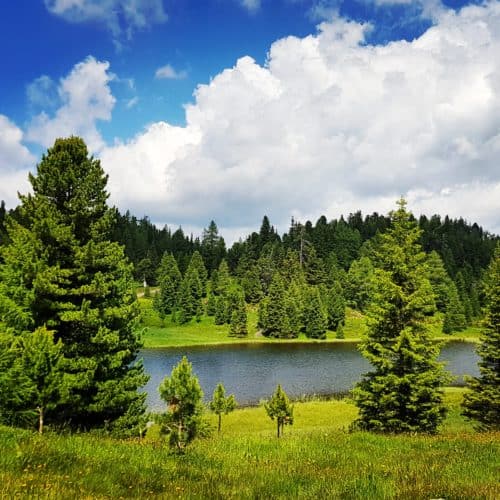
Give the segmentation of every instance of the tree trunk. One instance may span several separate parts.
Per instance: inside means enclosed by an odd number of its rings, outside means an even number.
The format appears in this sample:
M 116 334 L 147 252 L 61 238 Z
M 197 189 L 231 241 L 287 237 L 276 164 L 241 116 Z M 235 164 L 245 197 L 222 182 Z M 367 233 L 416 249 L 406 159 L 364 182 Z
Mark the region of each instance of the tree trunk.
M 218 419 L 218 432 L 222 431 L 221 430 L 221 415 L 219 412 Z
M 43 407 L 39 406 L 37 409 L 39 414 L 39 425 L 38 430 L 41 435 L 43 433 L 44 419 L 44 414 Z
M 277 419 L 277 436 L 279 439 L 280 435 L 280 421 L 281 420 Z

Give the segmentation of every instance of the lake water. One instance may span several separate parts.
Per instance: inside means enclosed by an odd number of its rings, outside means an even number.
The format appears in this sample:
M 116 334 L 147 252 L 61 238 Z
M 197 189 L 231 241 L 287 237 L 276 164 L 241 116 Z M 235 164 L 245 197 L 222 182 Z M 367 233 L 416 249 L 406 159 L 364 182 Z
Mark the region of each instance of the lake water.
M 205 395 L 205 400 L 210 400 L 214 389 L 218 382 L 223 382 L 228 393 L 234 393 L 240 405 L 254 404 L 269 397 L 280 382 L 289 396 L 296 398 L 305 395 L 325 395 L 344 392 L 351 390 L 363 373 L 369 371 L 370 365 L 361 355 L 353 343 L 315 343 L 313 344 L 250 344 L 142 350 L 140 354 L 144 362 L 145 370 L 151 377 L 145 388 L 148 394 L 148 407 L 153 410 L 161 410 L 165 406 L 158 395 L 158 386 L 166 375 L 170 375 L 172 369 L 185 354 L 193 366 L 193 370 L 199 380 Z M 455 384 L 463 383 L 463 374 L 478 375 L 478 358 L 474 344 L 459 342 L 450 342 L 443 347 L 440 358 L 447 363 L 446 368 L 456 377 Z

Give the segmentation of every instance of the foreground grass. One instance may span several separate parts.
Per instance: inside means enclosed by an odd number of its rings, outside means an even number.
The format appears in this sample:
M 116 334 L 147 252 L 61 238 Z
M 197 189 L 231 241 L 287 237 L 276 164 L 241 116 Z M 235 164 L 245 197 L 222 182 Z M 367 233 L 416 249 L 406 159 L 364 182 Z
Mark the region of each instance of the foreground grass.
M 281 343 L 286 342 L 293 343 L 334 342 L 358 342 L 367 329 L 365 317 L 357 311 L 347 308 L 344 330 L 344 339 L 337 339 L 335 332 L 328 330 L 326 340 L 316 340 L 307 338 L 304 334 L 294 339 L 272 339 L 264 337 L 258 333 L 257 324 L 257 306 L 249 306 L 247 311 L 248 321 L 248 336 L 243 338 L 229 337 L 229 325 L 215 325 L 213 317 L 204 316 L 198 324 L 193 320 L 184 326 L 173 323 L 170 316 L 161 319 L 152 307 L 152 300 L 141 297 L 139 301 L 141 306 L 141 323 L 144 330 L 143 339 L 145 348 L 176 347 L 183 347 L 199 345 L 212 345 L 250 343 Z M 442 318 L 438 315 L 429 319 L 429 329 L 432 336 L 440 340 L 478 341 L 481 328 L 474 326 L 452 335 L 443 335 L 441 330 L 442 326 Z
M 123 441 L 89 435 L 38 435 L 29 432 L 0 427 L 0 498 L 47 498 L 303 498 L 465 498 L 498 498 L 500 494 L 498 479 L 498 464 L 500 460 L 499 433 L 478 434 L 460 417 L 456 405 L 462 395 L 458 389 L 446 395 L 455 408 L 438 436 L 386 436 L 363 433 L 348 433 L 344 430 L 355 417 L 356 408 L 347 401 L 337 401 L 297 403 L 295 407 L 295 426 L 286 428 L 284 437 L 279 440 L 274 437 L 275 427 L 261 408 L 246 408 L 224 417 L 222 434 L 195 441 L 184 456 L 173 456 L 162 442 L 152 437 L 142 441 Z

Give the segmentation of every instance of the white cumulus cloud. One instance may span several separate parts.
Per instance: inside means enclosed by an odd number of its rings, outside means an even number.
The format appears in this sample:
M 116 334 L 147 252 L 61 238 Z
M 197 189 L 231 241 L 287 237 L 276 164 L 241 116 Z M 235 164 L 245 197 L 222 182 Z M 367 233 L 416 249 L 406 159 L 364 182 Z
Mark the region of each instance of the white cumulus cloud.
M 478 221 L 491 230 L 500 231 L 499 159 L 500 145 L 500 3 L 493 2 L 443 14 L 438 23 L 413 42 L 396 41 L 384 46 L 368 46 L 363 39 L 368 26 L 339 19 L 320 25 L 317 34 L 302 38 L 288 37 L 275 42 L 270 49 L 267 64 L 263 67 L 247 56 L 195 90 L 195 102 L 186 108 L 187 127 L 174 127 L 164 123 L 154 124 L 130 142 L 106 149 L 102 154 L 103 165 L 110 173 L 113 199 L 123 208 L 133 208 L 147 202 L 148 209 L 143 209 L 153 220 L 205 226 L 213 217 L 222 228 L 257 226 L 264 212 L 284 230 L 292 216 L 317 218 L 322 212 L 331 218 L 357 210 L 380 211 L 390 209 L 401 194 L 409 196 L 414 212 L 445 213 Z
M 59 82 L 57 89 L 61 104 L 52 116 L 44 111 L 34 117 L 28 127 L 26 135 L 27 140 L 49 147 L 57 137 L 72 135 L 78 135 L 84 138 L 92 151 L 97 151 L 105 145 L 95 123 L 99 120 L 110 121 L 111 113 L 116 101 L 109 87 L 109 82 L 115 77 L 108 71 L 110 63 L 97 61 L 94 57 L 89 57 L 76 65 L 69 74 Z
M 27 175 L 30 167 L 33 167 L 35 161 L 34 157 L 22 143 L 23 139 L 23 131 L 18 127 L 5 116 L 0 114 L 0 200 L 4 200 L 10 209 L 18 204 L 17 195 L 18 191 L 25 193 L 28 189 Z

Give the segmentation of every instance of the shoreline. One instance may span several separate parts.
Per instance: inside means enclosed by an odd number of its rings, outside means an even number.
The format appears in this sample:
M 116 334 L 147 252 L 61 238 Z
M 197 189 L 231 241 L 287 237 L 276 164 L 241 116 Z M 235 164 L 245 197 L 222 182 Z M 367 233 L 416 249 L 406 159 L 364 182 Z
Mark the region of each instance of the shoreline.
M 206 347 L 240 345 L 271 344 L 275 345 L 282 344 L 358 344 L 363 340 L 359 337 L 355 337 L 343 339 L 332 338 L 322 339 L 294 338 L 296 339 L 274 339 L 263 337 L 256 337 L 252 339 L 246 338 L 232 340 L 229 338 L 225 340 L 210 342 L 188 342 L 179 344 L 165 343 L 159 343 L 149 342 L 142 347 L 141 350 L 150 349 L 181 349 L 195 347 L 203 348 Z M 432 341 L 448 343 L 449 342 L 461 342 L 475 344 L 480 344 L 480 339 L 476 337 L 442 336 L 432 338 Z

